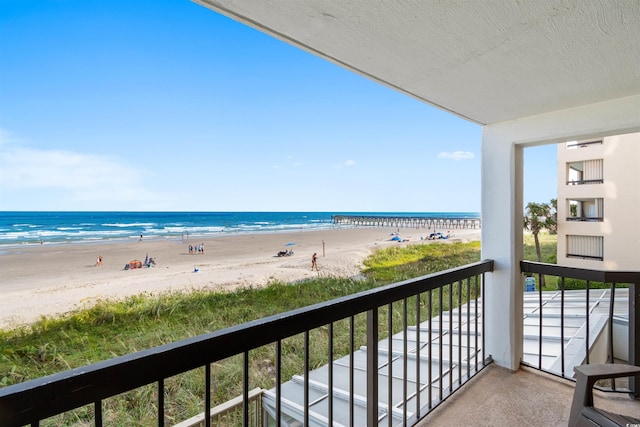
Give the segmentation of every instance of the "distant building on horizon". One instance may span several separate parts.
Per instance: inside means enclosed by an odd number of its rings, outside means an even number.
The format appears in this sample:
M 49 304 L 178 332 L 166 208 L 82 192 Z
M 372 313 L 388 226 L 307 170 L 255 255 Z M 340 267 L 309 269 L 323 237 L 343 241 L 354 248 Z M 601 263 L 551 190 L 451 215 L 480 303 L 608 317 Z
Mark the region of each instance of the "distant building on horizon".
M 558 228 L 557 263 L 569 267 L 610 270 L 640 270 L 640 132 L 583 141 L 573 141 L 558 145 L 558 194 L 557 217 Z

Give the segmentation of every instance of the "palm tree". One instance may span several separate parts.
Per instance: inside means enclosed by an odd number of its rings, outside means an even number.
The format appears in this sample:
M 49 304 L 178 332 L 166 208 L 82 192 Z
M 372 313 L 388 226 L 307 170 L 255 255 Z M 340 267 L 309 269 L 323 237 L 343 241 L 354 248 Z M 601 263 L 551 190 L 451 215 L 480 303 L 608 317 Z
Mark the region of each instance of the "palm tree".
M 538 235 L 541 231 L 546 229 L 554 235 L 557 231 L 557 215 L 556 211 L 557 203 L 557 199 L 552 199 L 550 203 L 537 203 L 531 202 L 527 204 L 525 212 L 524 223 L 524 228 L 532 233 L 534 237 L 536 253 L 538 262 L 542 262 L 540 243 Z M 542 289 L 544 286 L 544 276 L 541 276 L 540 283 Z

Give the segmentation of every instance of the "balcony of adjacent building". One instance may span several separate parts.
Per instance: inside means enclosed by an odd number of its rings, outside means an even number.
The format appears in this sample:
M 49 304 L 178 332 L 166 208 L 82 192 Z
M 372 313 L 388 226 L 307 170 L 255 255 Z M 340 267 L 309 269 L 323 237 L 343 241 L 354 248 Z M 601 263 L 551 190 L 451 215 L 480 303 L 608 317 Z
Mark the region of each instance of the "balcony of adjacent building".
M 582 185 L 603 184 L 603 159 L 592 159 L 590 160 L 584 160 L 568 162 L 566 165 L 566 184 L 571 186 L 578 185 Z
M 602 222 L 604 219 L 604 198 L 590 198 L 570 199 L 566 199 L 568 216 L 566 217 L 566 221 L 571 222 Z

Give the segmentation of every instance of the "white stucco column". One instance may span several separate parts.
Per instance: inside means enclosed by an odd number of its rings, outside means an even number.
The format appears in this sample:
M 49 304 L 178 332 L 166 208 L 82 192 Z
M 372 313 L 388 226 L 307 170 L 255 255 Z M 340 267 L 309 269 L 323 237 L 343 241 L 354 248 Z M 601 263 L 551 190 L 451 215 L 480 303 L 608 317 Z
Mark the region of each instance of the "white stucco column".
M 494 272 L 486 275 L 485 293 L 482 298 L 486 313 L 484 318 L 486 354 L 491 355 L 496 364 L 515 371 L 518 367 L 522 356 L 523 336 L 522 318 L 523 314 L 523 290 L 518 263 L 522 256 L 523 236 L 523 149 L 509 140 L 500 132 L 488 126 L 483 128 L 482 155 L 482 259 L 492 259 L 496 262 Z
M 484 298 L 485 311 L 486 351 L 498 365 L 514 370 L 518 368 L 522 353 L 523 330 L 522 323 L 523 310 L 522 305 L 523 284 L 519 266 L 523 248 L 523 147 L 616 135 L 640 131 L 640 94 L 628 97 L 567 109 L 485 126 L 482 138 L 482 259 L 493 259 L 495 263 L 495 272 L 486 275 L 486 286 Z

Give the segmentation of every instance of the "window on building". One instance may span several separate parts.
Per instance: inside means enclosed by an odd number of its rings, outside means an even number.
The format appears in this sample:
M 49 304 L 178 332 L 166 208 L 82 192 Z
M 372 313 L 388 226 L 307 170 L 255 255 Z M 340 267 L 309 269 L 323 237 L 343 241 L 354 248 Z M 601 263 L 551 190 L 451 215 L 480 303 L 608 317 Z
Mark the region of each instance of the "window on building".
M 570 162 L 566 164 L 566 172 L 567 174 L 566 179 L 567 185 L 599 184 L 603 182 L 603 159 L 596 159 L 592 160 Z
M 569 214 L 566 221 L 580 221 L 599 222 L 603 221 L 603 198 L 584 198 L 582 199 L 567 199 L 567 211 Z
M 601 140 L 596 140 L 592 141 L 571 141 L 566 143 L 566 149 L 584 148 L 595 145 L 602 145 L 603 141 Z
M 575 258 L 599 260 L 603 260 L 603 236 L 597 236 L 573 235 L 567 235 L 567 258 Z

